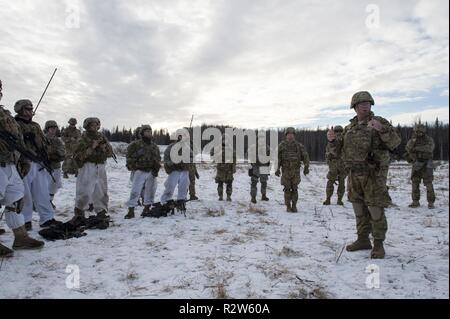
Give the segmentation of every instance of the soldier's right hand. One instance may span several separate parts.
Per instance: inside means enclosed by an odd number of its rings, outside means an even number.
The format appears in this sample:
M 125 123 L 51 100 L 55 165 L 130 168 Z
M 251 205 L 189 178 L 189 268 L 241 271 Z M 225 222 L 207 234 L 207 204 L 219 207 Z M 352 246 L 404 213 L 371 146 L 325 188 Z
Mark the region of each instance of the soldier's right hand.
M 100 143 L 100 141 L 98 140 L 94 140 L 94 142 L 92 144 L 92 149 L 96 149 Z
M 332 142 L 332 141 L 336 140 L 336 134 L 333 129 L 330 129 L 327 133 L 327 137 L 328 141 Z
M 276 176 L 279 177 L 280 177 L 281 173 L 282 172 L 278 169 L 275 173 Z

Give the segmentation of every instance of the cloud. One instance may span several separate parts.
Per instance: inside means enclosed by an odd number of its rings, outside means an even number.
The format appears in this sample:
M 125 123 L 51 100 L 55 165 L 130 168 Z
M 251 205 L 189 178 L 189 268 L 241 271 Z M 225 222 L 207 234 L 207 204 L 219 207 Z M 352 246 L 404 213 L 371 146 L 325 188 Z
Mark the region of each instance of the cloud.
M 130 0 L 89 1 L 19 0 L 13 2 L 0 0 L 0 57 L 0 76 L 4 83 L 4 103 L 11 106 L 17 99 L 27 97 L 37 101 L 54 67 L 59 70 L 37 117 L 42 124 L 49 116 L 64 124 L 69 117 L 100 116 L 106 128 L 117 124 L 132 127 L 149 122 L 155 127 L 174 129 L 188 125 L 192 113 L 198 121 L 247 127 L 268 127 L 298 125 L 313 127 L 327 119 L 333 121 L 334 117 L 350 115 L 348 107 L 352 94 L 362 89 L 371 91 L 379 104 L 427 103 L 427 97 L 436 89 L 448 88 L 448 2 L 443 0 L 427 1 L 377 1 L 380 11 L 380 24 L 378 28 L 367 28 L 367 3 L 355 0 L 346 1 L 276 0 L 158 1 Z M 78 3 L 80 14 L 80 28 L 66 28 L 67 4 Z
M 390 119 L 394 125 L 400 124 L 405 125 L 411 125 L 415 123 L 419 119 L 423 122 L 433 123 L 438 117 L 439 121 L 448 123 L 449 119 L 448 106 L 446 107 L 429 107 L 423 111 L 415 112 L 404 113 L 392 116 Z

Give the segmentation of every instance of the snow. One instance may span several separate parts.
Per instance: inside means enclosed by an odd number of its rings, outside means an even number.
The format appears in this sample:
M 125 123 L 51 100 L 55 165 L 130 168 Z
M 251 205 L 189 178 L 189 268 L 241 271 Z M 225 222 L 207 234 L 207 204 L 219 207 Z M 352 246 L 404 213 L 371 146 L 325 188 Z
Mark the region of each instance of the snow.
M 161 219 L 142 219 L 124 220 L 130 188 L 129 173 L 125 168 L 125 160 L 119 151 L 119 164 L 109 160 L 108 169 L 110 212 L 114 224 L 108 229 L 88 231 L 85 237 L 66 241 L 46 242 L 44 249 L 37 251 L 16 251 L 14 257 L 3 261 L 0 272 L 0 298 L 294 298 L 449 298 L 449 202 L 448 197 L 449 163 L 441 163 L 435 171 L 436 209 L 426 209 L 425 195 L 422 191 L 422 207 L 414 210 L 407 207 L 410 202 L 410 167 L 404 163 L 396 163 L 391 166 L 389 181 L 392 198 L 398 206 L 387 210 L 389 230 L 385 244 L 387 259 L 374 261 L 369 258 L 370 251 L 349 253 L 341 248 L 355 239 L 355 222 L 350 203 L 346 202 L 344 207 L 334 205 L 327 207 L 322 206 L 325 194 L 327 165 L 313 162 L 309 177 L 301 177 L 299 214 L 285 213 L 282 189 L 279 178 L 271 175 L 268 194 L 271 201 L 253 205 L 249 204 L 250 181 L 246 165 L 240 165 L 235 176 L 233 203 L 218 202 L 214 180 L 215 170 L 209 162 L 198 166 L 201 178 L 197 183 L 197 191 L 200 201 L 188 203 L 187 218 L 180 214 Z M 72 217 L 75 191 L 75 178 L 64 181 L 64 187 L 54 200 L 58 210 L 57 218 L 65 221 Z M 80 271 L 80 288 L 70 289 L 66 286 L 67 265 L 77 265 Z M 380 289 L 368 289 L 366 268 L 371 265 L 379 266 Z M 159 179 L 157 198 L 161 196 L 166 175 L 162 170 Z M 5 245 L 12 246 L 12 235 L 9 231 L 0 238 Z M 35 213 L 32 236 L 37 237 L 39 228 Z

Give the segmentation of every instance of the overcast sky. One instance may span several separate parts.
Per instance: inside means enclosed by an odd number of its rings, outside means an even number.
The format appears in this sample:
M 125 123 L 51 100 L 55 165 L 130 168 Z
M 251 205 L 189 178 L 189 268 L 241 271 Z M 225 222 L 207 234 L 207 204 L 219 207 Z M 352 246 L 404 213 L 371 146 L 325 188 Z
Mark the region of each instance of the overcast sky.
M 48 119 L 54 119 L 64 126 L 71 115 L 81 120 L 89 116 L 99 116 L 104 127 L 120 126 L 133 127 L 146 123 L 156 128 L 174 129 L 189 125 L 192 113 L 196 116 L 194 123 L 225 124 L 251 128 L 296 126 L 313 127 L 347 123 L 354 113 L 349 107 L 352 94 L 360 89 L 372 92 L 376 100 L 375 113 L 398 123 L 409 124 L 419 117 L 432 122 L 437 117 L 448 123 L 449 67 L 449 2 L 445 0 L 336 1 L 296 0 L 84 0 L 75 1 L 47 0 L 0 0 L 0 77 L 3 81 L 4 95 L 3 102 L 10 110 L 16 100 L 24 98 L 37 102 L 54 68 L 58 67 L 58 72 L 40 108 L 36 120 L 42 124 Z

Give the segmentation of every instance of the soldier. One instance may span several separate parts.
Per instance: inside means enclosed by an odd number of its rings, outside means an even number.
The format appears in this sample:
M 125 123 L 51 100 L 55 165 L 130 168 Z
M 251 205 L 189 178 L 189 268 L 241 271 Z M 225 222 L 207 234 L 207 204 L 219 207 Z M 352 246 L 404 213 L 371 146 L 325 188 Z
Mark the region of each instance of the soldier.
M 13 249 L 17 250 L 22 249 L 36 249 L 44 246 L 44 242 L 35 240 L 29 236 L 25 227 L 25 221 L 21 210 L 23 206 L 24 188 L 24 184 L 16 167 L 20 168 L 22 174 L 26 175 L 30 167 L 30 163 L 18 153 L 11 150 L 1 136 L 0 138 L 0 206 L 5 206 L 4 212 L 7 226 L 13 230 L 14 238 Z M 11 136 L 23 147 L 25 147 L 20 128 L 9 112 L 0 105 L 0 133 Z M 0 243 L 0 258 L 13 256 L 13 251 Z M 2 97 L 2 83 L 0 79 L 0 101 Z
M 338 182 L 337 196 L 338 195 L 337 205 L 344 205 L 342 199 L 345 193 L 345 180 L 346 176 L 344 164 L 341 153 L 342 149 L 342 138 L 341 136 L 344 130 L 342 126 L 336 126 L 332 129 L 335 134 L 335 138 L 330 138 L 326 147 L 326 159 L 329 169 L 327 177 L 328 180 L 326 190 L 326 194 L 327 198 L 322 205 L 330 205 L 332 196 L 334 191 L 334 186 L 336 182 Z
M 157 177 L 159 173 L 161 157 L 158 146 L 153 142 L 152 135 L 152 128 L 148 125 L 143 125 L 140 130 L 141 138 L 130 144 L 127 149 L 127 167 L 129 170 L 134 172 L 133 177 L 133 183 L 129 201 L 128 202 L 128 213 L 125 217 L 125 219 L 130 219 L 135 217 L 135 207 L 138 206 L 138 201 L 144 187 L 144 213 L 150 212 L 150 208 L 154 203 L 154 199 L 156 191 Z
M 50 163 L 50 165 L 53 170 L 53 174 L 48 174 L 49 192 L 52 206 L 55 208 L 53 201 L 56 194 L 59 189 L 62 188 L 61 175 L 61 163 L 65 158 L 65 148 L 63 143 L 58 136 L 59 130 L 58 124 L 54 121 L 47 121 L 45 124 L 45 131 L 48 142 L 48 156 Z
M 189 187 L 189 166 L 192 161 L 193 157 L 192 150 L 190 149 L 190 145 L 189 138 L 183 134 L 179 134 L 177 141 L 173 143 L 168 146 L 164 153 L 164 168 L 168 176 L 166 181 L 164 185 L 165 189 L 161 197 L 161 204 L 165 204 L 172 199 L 175 188 L 178 187 L 177 201 L 186 201 Z M 190 158 L 188 162 L 181 160 L 181 162 L 177 163 L 174 162 L 171 156 L 171 149 L 178 143 L 184 143 L 184 147 L 189 149 L 190 154 L 189 155 Z
M 249 171 L 249 175 L 251 178 L 251 189 L 250 193 L 251 197 L 251 202 L 255 204 L 257 203 L 256 196 L 257 198 L 257 187 L 259 181 L 261 184 L 261 201 L 269 201 L 269 198 L 267 196 L 267 185 L 270 174 L 270 160 L 266 163 L 262 163 L 260 160 L 259 151 L 265 147 L 266 155 L 269 156 L 270 154 L 270 149 L 268 145 L 264 145 L 263 140 L 258 138 L 257 143 L 254 145 L 249 147 L 248 154 L 254 153 L 256 156 L 256 162 L 251 163 L 251 167 Z
M 287 208 L 287 212 L 297 213 L 298 191 L 298 187 L 301 181 L 301 177 L 300 172 L 302 163 L 303 161 L 304 167 L 303 172 L 305 176 L 309 174 L 309 156 L 304 146 L 295 140 L 295 129 L 291 127 L 285 131 L 286 139 L 279 145 L 278 152 L 278 167 L 275 173 L 277 177 L 281 177 L 281 184 L 284 188 L 285 204 Z
M 78 169 L 78 176 L 76 184 L 76 198 L 74 214 L 76 219 L 84 219 L 86 210 L 91 202 L 93 204 L 97 217 L 103 219 L 107 218 L 108 204 L 109 201 L 106 168 L 105 164 L 108 158 L 113 157 L 113 151 L 111 146 L 107 139 L 99 131 L 101 124 L 99 118 L 88 118 L 84 120 L 83 127 L 86 131 L 82 135 L 74 154 L 74 160 L 76 161 Z
M 356 225 L 358 237 L 356 241 L 346 247 L 347 251 L 368 250 L 372 249 L 370 258 L 384 258 L 385 252 L 383 245 L 388 227 L 384 210 L 388 207 L 390 203 L 387 191 L 386 179 L 384 175 L 385 169 L 389 166 L 390 158 L 389 152 L 394 150 L 401 143 L 401 139 L 392 125 L 386 119 L 374 115 L 370 110 L 375 103 L 369 92 L 363 91 L 355 94 L 352 99 L 351 104 L 357 115 L 351 120 L 349 125 L 344 129 L 343 138 L 343 156 L 346 169 L 349 174 L 348 188 L 348 197 L 353 206 L 356 219 Z M 369 236 L 371 232 L 374 239 L 373 250 Z M 328 132 L 332 138 L 336 137 L 333 131 Z
M 211 156 L 217 159 L 216 169 L 217 171 L 215 181 L 218 185 L 217 189 L 218 191 L 219 201 L 223 201 L 224 184 L 226 184 L 226 189 L 227 201 L 231 202 L 232 198 L 234 175 L 236 172 L 236 154 L 232 147 L 226 144 L 225 134 L 224 136 L 223 134 L 222 139 L 221 151 L 215 156 L 213 148 L 211 151 Z M 227 161 L 226 155 L 227 153 L 232 154 L 232 161 Z
M 419 124 L 415 126 L 412 138 L 407 143 L 406 148 L 407 156 L 405 156 L 409 162 L 413 164 L 411 177 L 412 183 L 412 198 L 413 202 L 408 206 L 412 208 L 416 208 L 420 206 L 420 184 L 422 180 L 426 187 L 427 193 L 428 208 L 434 209 L 435 195 L 433 184 L 433 153 L 435 145 L 433 140 L 430 136 L 426 135 L 426 129 L 424 125 Z
M 191 163 L 189 166 L 189 178 L 190 182 L 189 189 L 190 200 L 192 201 L 200 199 L 196 196 L 196 188 L 195 183 L 196 185 L 196 179 L 199 179 L 200 177 L 195 163 Z
M 77 122 L 76 118 L 71 118 L 68 123 L 70 125 L 62 131 L 62 139 L 65 145 L 65 149 L 66 153 L 65 160 L 63 163 L 62 168 L 64 174 L 64 178 L 69 178 L 69 174 L 73 174 L 77 178 L 78 169 L 73 159 L 74 151 L 80 138 L 81 138 L 81 134 L 80 130 L 76 128 Z
M 23 213 L 25 220 L 25 225 L 27 230 L 32 230 L 32 214 L 35 208 L 39 214 L 41 227 L 49 227 L 61 223 L 54 219 L 55 212 L 50 200 L 48 180 L 48 172 L 39 164 L 35 162 L 31 162 L 30 171 L 24 179 L 25 191 Z M 44 163 L 48 163 L 48 142 L 39 124 L 32 121 L 34 115 L 32 102 L 29 100 L 20 100 L 15 103 L 14 109 L 17 114 L 15 118 L 21 129 L 23 135 L 26 148 L 33 153 L 38 155 Z

